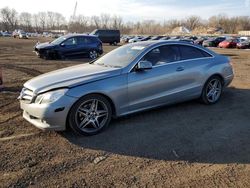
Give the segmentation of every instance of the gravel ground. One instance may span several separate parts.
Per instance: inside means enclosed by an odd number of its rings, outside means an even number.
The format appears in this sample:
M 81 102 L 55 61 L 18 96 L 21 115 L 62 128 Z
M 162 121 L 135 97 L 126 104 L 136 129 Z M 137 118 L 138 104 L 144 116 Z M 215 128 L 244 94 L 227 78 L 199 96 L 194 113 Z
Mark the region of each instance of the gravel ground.
M 88 59 L 84 59 L 60 61 L 47 61 L 37 58 L 31 50 L 37 39 L 24 40 L 5 38 L 0 38 L 0 65 L 3 69 L 4 89 L 0 94 L 0 187 L 199 187 L 250 187 L 250 99 L 250 50 L 220 49 L 212 49 L 218 52 L 231 57 L 235 72 L 235 78 L 232 84 L 225 91 L 219 103 L 212 106 L 207 106 L 194 101 L 174 105 L 136 114 L 113 120 L 109 128 L 104 132 L 98 135 L 90 137 L 81 137 L 74 134 L 70 131 L 58 133 L 54 132 L 44 132 L 37 129 L 23 119 L 16 99 L 25 81 L 42 73 L 72 65 L 88 62 Z M 104 46 L 105 53 L 116 47 Z M 39 39 L 43 41 L 48 39 Z

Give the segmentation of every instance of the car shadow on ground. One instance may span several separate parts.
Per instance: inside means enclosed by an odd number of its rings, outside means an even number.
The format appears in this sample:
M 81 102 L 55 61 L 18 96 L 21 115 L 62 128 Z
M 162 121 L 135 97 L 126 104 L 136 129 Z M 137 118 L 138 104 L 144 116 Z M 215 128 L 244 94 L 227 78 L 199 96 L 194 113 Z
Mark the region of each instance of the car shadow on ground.
M 215 105 L 207 106 L 195 101 L 164 107 L 136 114 L 113 120 L 110 126 L 101 134 L 90 137 L 78 136 L 69 131 L 62 134 L 70 142 L 83 148 L 99 150 L 116 154 L 160 160 L 171 160 L 175 161 L 182 160 L 194 162 L 222 164 L 229 163 L 250 163 L 250 101 L 249 103 L 250 90 L 228 88 L 224 92 L 220 102 Z

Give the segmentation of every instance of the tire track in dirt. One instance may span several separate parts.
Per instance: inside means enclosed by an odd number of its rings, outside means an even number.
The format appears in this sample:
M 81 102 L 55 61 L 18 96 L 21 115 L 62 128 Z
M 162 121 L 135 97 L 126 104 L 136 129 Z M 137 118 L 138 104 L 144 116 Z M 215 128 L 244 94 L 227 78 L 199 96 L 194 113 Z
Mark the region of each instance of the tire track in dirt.
M 0 105 L 0 109 L 1 109 L 13 103 L 13 101 L 6 103 L 2 105 Z
M 17 113 L 13 116 L 5 120 L 0 122 L 0 126 L 1 125 L 15 119 L 16 118 L 22 115 L 22 112 L 19 112 Z
M 27 74 L 33 76 L 37 76 L 41 74 L 42 74 L 44 73 L 37 70 L 24 67 L 22 67 L 14 65 L 9 65 L 9 64 L 7 65 L 3 65 L 3 69 L 4 68 L 15 70 L 26 73 Z

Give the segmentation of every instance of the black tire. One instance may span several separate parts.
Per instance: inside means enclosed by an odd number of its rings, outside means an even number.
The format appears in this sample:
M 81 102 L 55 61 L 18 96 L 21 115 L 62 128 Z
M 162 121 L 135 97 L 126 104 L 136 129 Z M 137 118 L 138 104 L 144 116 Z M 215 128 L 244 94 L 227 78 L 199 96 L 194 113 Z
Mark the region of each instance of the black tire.
M 114 42 L 113 45 L 116 46 L 117 46 L 117 42 Z
M 96 94 L 90 94 L 92 95 L 87 95 L 79 99 L 72 107 L 69 112 L 68 119 L 68 123 L 70 127 L 75 133 L 86 136 L 90 136 L 95 135 L 103 131 L 109 124 L 111 120 L 112 114 L 112 110 L 111 105 L 108 100 L 104 97 L 100 95 Z M 97 100 L 97 107 L 99 104 L 99 108 L 100 109 L 96 110 L 101 112 L 107 111 L 107 116 L 103 117 L 104 118 L 100 120 L 103 121 L 100 123 L 98 120 L 99 113 L 94 115 L 89 113 L 91 113 L 90 111 L 86 112 L 86 110 L 90 110 L 92 109 L 92 105 L 94 100 Z M 94 125 L 96 121 L 98 121 L 98 125 L 100 125 L 100 127 L 94 127 Z M 80 127 L 83 122 L 87 122 L 86 123 L 82 125 L 85 127 L 80 128 Z M 105 110 L 101 110 L 103 105 L 107 106 L 103 108 Z M 92 103 L 90 107 L 88 103 Z M 87 108 L 89 107 L 90 109 Z
M 204 104 L 210 105 L 214 104 L 218 102 L 221 96 L 223 88 L 223 83 L 222 79 L 218 76 L 215 75 L 215 76 L 210 77 L 205 84 L 202 91 L 201 100 Z M 214 87 L 214 94 L 217 95 L 218 96 L 214 97 L 214 101 L 213 99 L 212 101 L 211 97 L 213 98 L 213 97 L 214 96 L 210 96 L 209 90 L 211 93 L 213 89 L 209 89 L 212 87 L 210 87 L 213 82 L 216 82 L 214 81 L 218 81 L 218 88 L 216 89 Z M 219 93 L 215 94 L 217 92 L 216 91 Z M 219 90 L 220 87 L 220 92 Z M 217 90 L 218 89 L 218 91 Z

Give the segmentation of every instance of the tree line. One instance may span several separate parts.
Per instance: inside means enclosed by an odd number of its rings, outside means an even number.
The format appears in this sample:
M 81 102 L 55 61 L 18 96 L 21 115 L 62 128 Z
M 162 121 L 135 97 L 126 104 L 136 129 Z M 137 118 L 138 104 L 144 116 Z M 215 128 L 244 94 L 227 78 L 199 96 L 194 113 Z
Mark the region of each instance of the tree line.
M 7 7 L 4 8 L 0 9 L 0 30 L 12 31 L 19 28 L 24 30 L 28 32 L 41 32 L 53 30 L 67 30 L 70 32 L 75 32 L 79 33 L 90 32 L 96 29 L 119 29 L 124 34 L 163 34 L 170 33 L 175 28 L 180 26 L 184 26 L 188 29 L 192 31 L 196 31 L 196 33 L 203 32 L 204 28 L 219 27 L 223 29 L 225 33 L 232 34 L 238 33 L 238 31 L 245 30 L 250 30 L 250 16 L 245 16 L 229 17 L 225 14 L 221 14 L 214 16 L 210 17 L 209 19 L 205 20 L 198 16 L 189 16 L 188 18 L 180 20 L 176 19 L 171 19 L 159 22 L 152 20 L 146 20 L 135 22 L 125 22 L 121 16 L 106 14 L 102 14 L 99 16 L 94 16 L 88 17 L 81 14 L 74 17 L 72 15 L 68 22 L 65 17 L 60 13 L 48 11 L 46 12 L 39 12 L 36 14 L 32 14 L 28 12 L 23 12 L 19 13 L 14 9 Z

